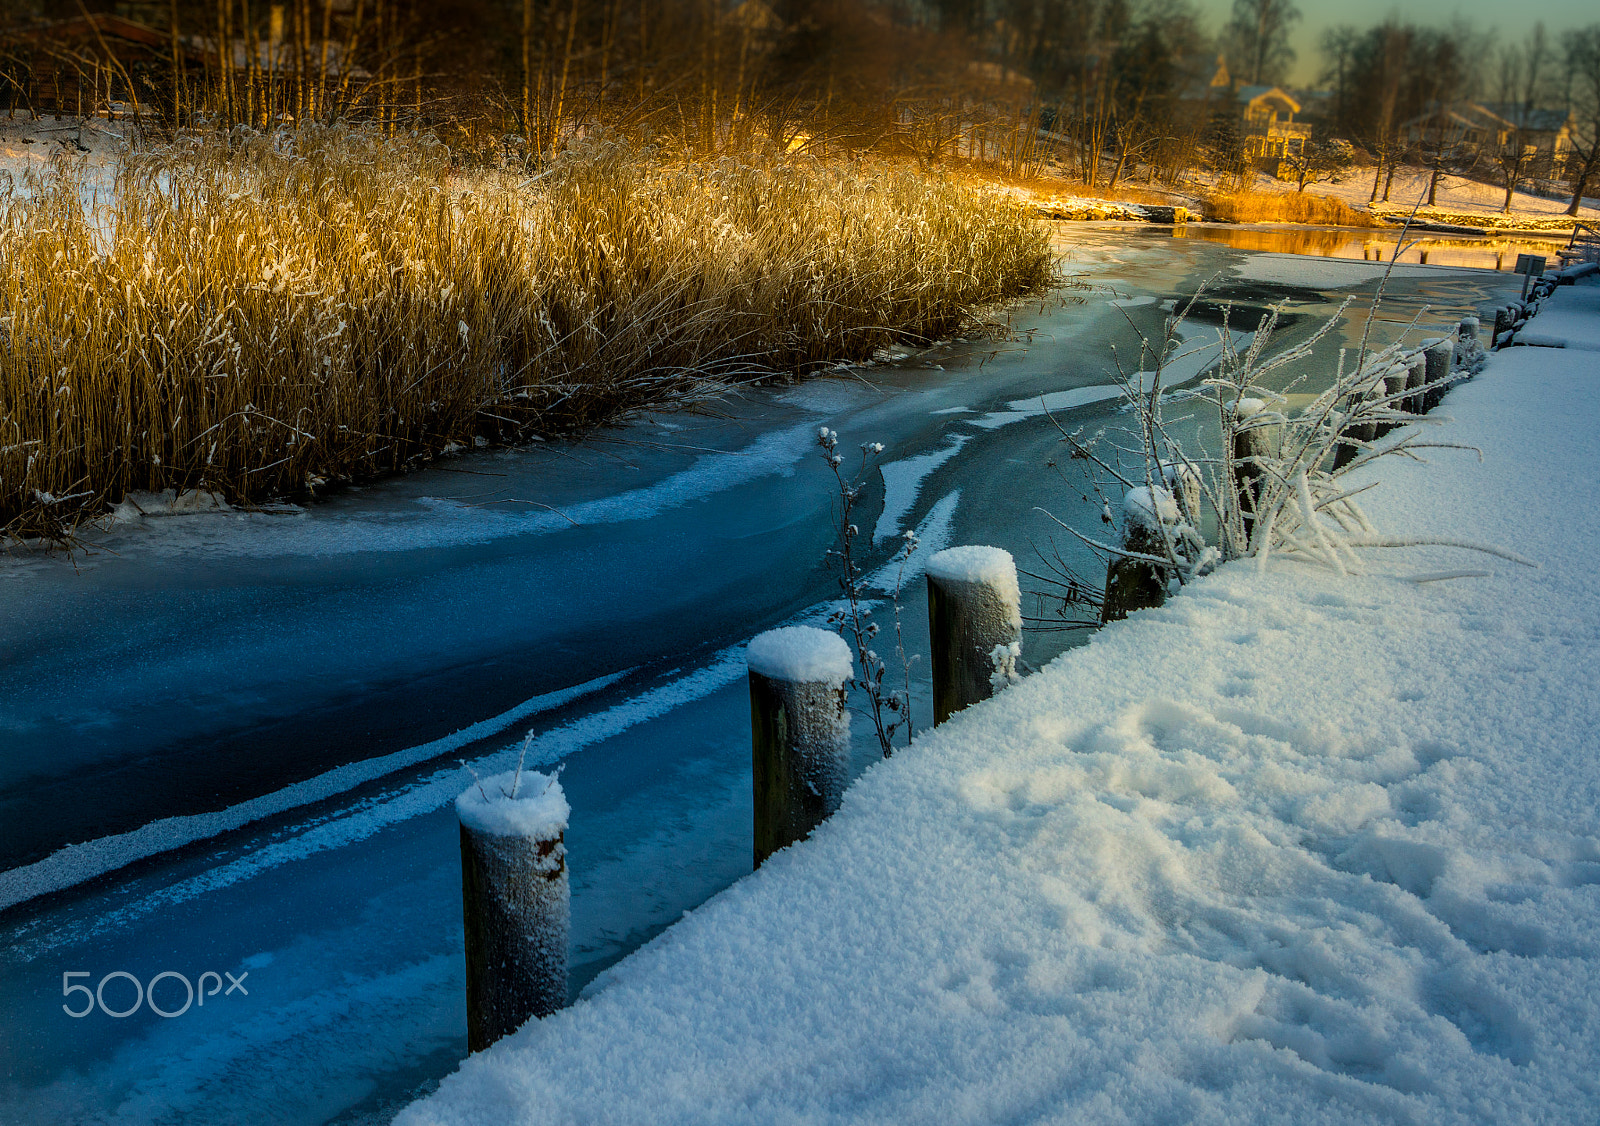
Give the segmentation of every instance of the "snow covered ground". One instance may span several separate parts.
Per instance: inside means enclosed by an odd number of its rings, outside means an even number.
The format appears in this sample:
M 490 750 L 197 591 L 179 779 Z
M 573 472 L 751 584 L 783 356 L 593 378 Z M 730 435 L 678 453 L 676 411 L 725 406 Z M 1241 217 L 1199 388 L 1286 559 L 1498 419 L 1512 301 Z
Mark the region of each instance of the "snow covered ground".
M 1592 1122 L 1600 1097 L 1600 692 L 1600 611 L 1593 598 L 1592 561 L 1600 547 L 1593 437 L 1600 410 L 1600 358 L 1590 351 L 1519 348 L 1498 354 L 1481 377 L 1449 393 L 1441 439 L 1482 450 L 1436 450 L 1430 464 L 1388 464 L 1366 508 L 1386 530 L 1491 540 L 1538 560 L 1537 570 L 1445 548 L 1371 554 L 1367 574 L 1338 575 L 1292 563 L 1230 565 L 1166 605 L 1111 626 L 993 702 L 965 713 L 861 777 L 834 819 L 597 979 L 577 1004 L 474 1057 L 398 1123 L 627 1122 Z M 1420 581 L 1462 567 L 1489 572 L 1480 578 Z M 1552 314 L 1595 290 L 1559 290 Z
M 121 158 L 134 131 L 132 123 L 124 120 L 61 118 L 44 117 L 37 119 L 18 115 L 9 119 L 0 117 L 0 185 L 5 185 L 4 175 L 9 174 L 12 185 L 19 185 L 28 173 L 43 174 L 52 160 L 59 158 L 86 159 L 93 167 L 106 169 L 108 173 Z
M 1500 216 L 1504 198 L 1504 187 L 1453 175 L 1441 177 L 1436 196 L 1435 209 L 1439 211 L 1479 215 L 1484 220 Z M 1306 192 L 1339 198 L 1357 209 L 1367 209 L 1375 174 L 1375 169 L 1357 167 L 1342 174 L 1337 182 L 1327 181 L 1308 186 Z M 1381 204 L 1382 186 L 1378 208 L 1406 212 L 1420 200 L 1426 201 L 1430 174 L 1423 169 L 1403 168 L 1395 174 L 1387 205 Z M 1571 196 L 1558 199 L 1536 196 L 1520 190 L 1513 194 L 1510 217 L 1532 220 L 1563 220 Z M 1296 183 L 1258 173 L 1253 188 L 1258 191 L 1297 191 Z M 1600 200 L 1586 196 L 1577 219 L 1592 222 L 1600 217 Z

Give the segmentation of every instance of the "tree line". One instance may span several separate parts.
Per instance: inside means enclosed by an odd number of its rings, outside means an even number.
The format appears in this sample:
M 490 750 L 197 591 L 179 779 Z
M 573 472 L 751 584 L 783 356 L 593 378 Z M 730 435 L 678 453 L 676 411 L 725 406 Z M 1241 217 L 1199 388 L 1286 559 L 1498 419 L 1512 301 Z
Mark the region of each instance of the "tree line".
M 90 109 L 130 104 L 168 122 L 269 126 L 344 118 L 370 119 L 386 130 L 429 128 L 459 145 L 499 146 L 541 160 L 577 133 L 602 124 L 702 155 L 756 145 L 824 154 L 871 149 L 901 153 L 929 166 L 951 158 L 982 160 L 1016 173 L 1036 172 L 1053 159 L 1089 186 L 1112 188 L 1130 177 L 1175 184 L 1200 167 L 1243 184 L 1253 172 L 1232 87 L 1283 85 L 1297 62 L 1289 37 L 1302 18 L 1293 0 L 1235 0 L 1229 19 L 1212 34 L 1190 0 L 461 0 L 74 0 L 79 33 L 45 36 L 28 31 L 63 10 L 57 0 L 0 0 L 0 97 L 16 108 L 82 106 L 87 85 Z M 1355 145 L 1375 164 L 1372 198 L 1387 198 L 1396 168 L 1409 161 L 1433 172 L 1430 203 L 1445 172 L 1494 175 L 1507 186 L 1560 171 L 1578 199 L 1597 172 L 1600 119 L 1600 23 L 1552 37 L 1539 25 L 1509 43 L 1459 21 L 1433 27 L 1391 18 L 1371 28 L 1335 27 L 1318 44 L 1326 101 L 1312 131 L 1278 168 L 1306 185 L 1348 161 Z M 116 12 L 160 33 L 140 54 L 117 50 L 89 17 Z M 1572 115 L 1571 153 L 1558 170 L 1528 142 L 1554 111 Z M 1470 137 L 1455 108 L 1469 100 L 1492 106 L 1510 129 L 1491 144 Z

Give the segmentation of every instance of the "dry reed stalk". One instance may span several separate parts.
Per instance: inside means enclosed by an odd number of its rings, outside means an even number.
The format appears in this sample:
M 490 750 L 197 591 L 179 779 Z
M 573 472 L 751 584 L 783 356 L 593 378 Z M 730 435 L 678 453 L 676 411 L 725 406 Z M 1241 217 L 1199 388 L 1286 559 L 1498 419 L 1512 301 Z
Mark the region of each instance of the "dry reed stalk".
M 824 166 L 809 159 L 674 167 L 608 139 L 580 145 L 540 177 L 458 172 L 442 144 L 340 127 L 307 127 L 290 136 L 235 131 L 129 155 L 104 201 L 90 203 L 83 171 L 65 164 L 0 198 L 0 530 L 60 539 L 130 491 L 206 488 L 238 503 L 302 494 L 321 483 L 404 470 L 453 443 L 580 430 L 720 385 L 861 357 L 901 336 L 939 337 L 957 331 L 975 308 L 1047 283 L 1053 270 L 1045 233 L 1017 206 L 989 193 L 881 165 Z
M 1353 209 L 1338 198 L 1307 193 L 1271 192 L 1243 192 L 1213 196 L 1208 200 L 1213 218 L 1236 222 L 1283 222 L 1352 227 L 1377 227 L 1385 225 L 1367 214 Z

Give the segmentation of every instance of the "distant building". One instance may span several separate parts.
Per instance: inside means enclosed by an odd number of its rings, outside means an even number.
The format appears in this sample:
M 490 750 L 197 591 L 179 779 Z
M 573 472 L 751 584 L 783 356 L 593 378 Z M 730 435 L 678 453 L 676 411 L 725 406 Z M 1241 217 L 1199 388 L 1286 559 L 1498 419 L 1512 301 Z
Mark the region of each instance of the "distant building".
M 1256 162 L 1273 165 L 1291 155 L 1301 153 L 1311 134 L 1311 125 L 1294 121 L 1295 115 L 1301 111 L 1301 104 L 1280 86 L 1241 86 L 1234 94 L 1241 107 L 1247 156 Z
M 1190 73 L 1196 76 L 1185 89 L 1180 99 L 1203 119 L 1225 106 L 1232 106 L 1238 114 L 1245 155 L 1253 164 L 1274 167 L 1289 155 L 1300 153 L 1311 134 L 1311 125 L 1294 120 L 1302 109 L 1300 101 L 1280 87 L 1260 85 L 1240 86 L 1234 82 L 1224 56 L 1219 53 L 1213 62 L 1208 58 L 1190 60 Z

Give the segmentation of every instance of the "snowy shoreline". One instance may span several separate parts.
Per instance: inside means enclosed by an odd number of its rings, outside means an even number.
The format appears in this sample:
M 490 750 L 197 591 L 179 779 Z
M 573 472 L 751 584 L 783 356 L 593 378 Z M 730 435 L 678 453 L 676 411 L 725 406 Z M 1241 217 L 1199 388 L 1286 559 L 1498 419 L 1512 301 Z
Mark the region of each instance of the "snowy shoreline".
M 1226 566 L 1163 607 L 1112 625 L 994 701 L 964 713 L 860 778 L 833 820 L 600 977 L 576 1005 L 478 1054 L 397 1122 L 1098 1122 L 1521 1122 L 1588 1118 L 1600 1091 L 1600 778 L 1600 618 L 1589 574 L 1600 532 L 1583 514 L 1600 502 L 1592 468 L 1600 392 L 1600 355 L 1572 346 L 1502 350 L 1479 378 L 1449 392 L 1438 439 L 1483 451 L 1437 450 L 1429 464 L 1383 463 L 1366 511 L 1386 530 L 1488 539 L 1540 561 L 1540 570 L 1492 560 L 1488 577 L 1416 582 L 1460 564 L 1460 551 L 1369 552 L 1366 575 L 1341 575 L 1282 560 Z M 1550 299 L 1566 340 L 1600 338 L 1595 286 L 1579 285 Z

